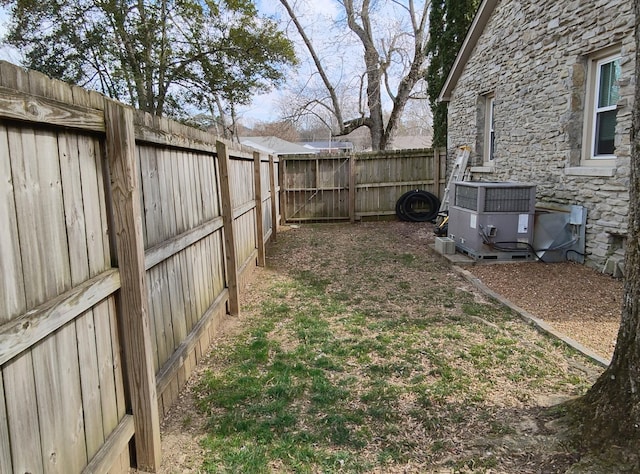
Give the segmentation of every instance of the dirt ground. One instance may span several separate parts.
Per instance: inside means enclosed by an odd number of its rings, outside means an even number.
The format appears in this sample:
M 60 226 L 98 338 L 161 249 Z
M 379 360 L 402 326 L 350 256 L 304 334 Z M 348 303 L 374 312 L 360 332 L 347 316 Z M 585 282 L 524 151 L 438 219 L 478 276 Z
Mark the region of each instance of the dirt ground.
M 509 263 L 511 264 L 477 265 L 466 268 L 491 289 L 605 357 L 610 357 L 615 341 L 620 311 L 622 282 L 583 266 L 574 264 Z M 197 412 L 192 388 L 209 365 L 205 357 L 162 424 L 163 465 L 159 472 L 165 474 L 201 473 L 205 453 L 200 443 L 205 435 L 206 420 Z M 323 251 L 312 248 L 289 248 L 288 253 L 292 256 L 283 262 L 284 249 L 280 248 L 276 255 L 270 254 L 266 268 L 258 268 L 242 295 L 243 314 L 238 318 L 229 319 L 222 326 L 219 339 L 211 346 L 211 352 L 242 330 L 245 321 L 252 317 L 250 308 L 256 306 L 275 279 L 286 277 L 270 267 L 286 265 L 314 271 L 313 257 L 306 252 Z M 410 252 L 432 252 L 428 247 L 434 238 L 431 226 L 392 222 L 379 225 L 374 231 L 377 239 L 406 242 Z M 546 424 L 527 415 L 524 407 L 514 408 L 521 418 L 516 431 L 524 439 L 553 431 L 552 422 Z M 355 225 L 336 236 L 336 249 L 345 239 L 354 241 L 363 238 L 369 238 L 375 223 Z M 422 471 L 418 468 L 379 472 L 438 472 L 442 473 L 465 472 L 525 472 L 504 470 L 455 471 L 450 469 Z M 543 396 L 536 400 L 538 406 L 549 406 L 558 402 L 551 396 Z M 362 268 L 363 275 L 377 273 L 374 259 L 371 268 Z M 439 267 L 450 278 L 455 278 L 451 269 L 445 265 Z M 549 465 L 550 470 L 526 471 L 531 472 L 565 472 Z M 404 282 L 411 279 L 411 271 L 398 277 Z M 505 446 L 494 446 L 497 451 L 511 448 Z M 476 291 L 469 284 L 464 291 Z M 457 279 L 458 285 L 465 286 L 462 279 Z M 561 464 L 572 463 L 567 457 Z M 416 274 L 415 278 L 424 278 L 424 274 Z M 526 456 L 527 448 L 522 449 L 522 456 Z M 592 378 L 598 375 L 589 369 Z M 291 232 L 291 228 L 284 228 L 284 232 Z M 409 285 L 420 285 L 420 280 Z M 434 262 L 440 258 L 434 255 Z M 570 472 L 591 472 L 575 470 Z

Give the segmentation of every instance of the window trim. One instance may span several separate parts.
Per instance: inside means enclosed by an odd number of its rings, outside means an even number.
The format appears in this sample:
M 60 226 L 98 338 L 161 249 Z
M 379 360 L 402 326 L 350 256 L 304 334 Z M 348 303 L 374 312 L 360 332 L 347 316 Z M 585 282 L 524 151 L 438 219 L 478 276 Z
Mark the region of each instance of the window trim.
M 483 165 L 486 167 L 493 167 L 495 160 L 495 93 L 491 93 L 484 96 L 485 105 L 484 110 L 485 115 L 484 120 L 483 153 Z
M 621 59 L 620 47 L 616 46 L 603 50 L 589 58 L 587 76 L 587 82 L 585 90 L 585 122 L 582 145 L 582 155 L 581 166 L 596 167 L 614 167 L 617 156 L 614 150 L 614 154 L 600 155 L 595 155 L 596 138 L 597 115 L 603 112 L 618 109 L 618 105 L 599 108 L 598 104 L 600 88 L 601 65 Z

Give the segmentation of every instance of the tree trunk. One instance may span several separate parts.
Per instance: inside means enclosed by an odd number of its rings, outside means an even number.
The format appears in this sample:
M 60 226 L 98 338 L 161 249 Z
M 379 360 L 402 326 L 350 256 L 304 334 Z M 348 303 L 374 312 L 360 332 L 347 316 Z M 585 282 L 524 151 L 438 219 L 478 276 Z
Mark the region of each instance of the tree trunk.
M 346 14 L 348 28 L 358 37 L 364 50 L 364 70 L 361 76 L 362 85 L 366 84 L 366 108 L 360 102 L 360 117 L 343 120 L 340 104 L 336 91 L 320 59 L 289 1 L 280 0 L 303 40 L 309 52 L 324 85 L 328 92 L 331 105 L 327 105 L 324 98 L 317 98 L 302 106 L 301 111 L 310 104 L 332 107 L 331 111 L 335 117 L 340 130 L 332 132 L 334 136 L 345 136 L 360 127 L 367 127 L 370 135 L 372 150 L 385 150 L 391 141 L 403 111 L 416 83 L 423 78 L 424 73 L 422 69 L 425 59 L 425 32 L 430 2 L 425 2 L 421 12 L 416 12 L 413 0 L 406 2 L 394 2 L 405 9 L 412 29 L 401 32 L 386 43 L 389 48 L 387 57 L 381 59 L 381 55 L 377 48 L 380 44 L 385 45 L 385 41 L 374 38 L 375 29 L 372 24 L 370 16 L 372 11 L 376 12 L 376 2 L 369 0 L 340 0 Z M 383 113 L 382 93 L 383 81 L 389 73 L 389 64 L 398 62 L 400 56 L 402 62 L 412 54 L 401 45 L 412 35 L 414 40 L 414 53 L 407 74 L 401 79 L 398 92 L 394 95 L 390 89 L 388 81 L 384 80 L 389 95 L 392 100 L 393 106 L 386 128 Z M 358 99 L 363 102 L 361 88 Z
M 385 149 L 382 142 L 384 125 L 382 109 L 380 83 L 381 85 L 381 75 L 379 69 L 379 60 L 377 52 L 373 53 L 366 52 L 365 55 L 365 60 L 367 68 L 367 103 L 370 115 L 370 123 L 369 128 L 373 152 Z M 372 58 L 375 53 L 375 60 Z
M 382 140 L 384 128 L 384 123 L 382 109 L 382 101 L 381 88 L 382 74 L 379 54 L 375 46 L 369 14 L 370 0 L 363 0 L 359 14 L 355 10 L 353 0 L 347 0 L 343 3 L 347 14 L 347 23 L 349 27 L 360 39 L 364 48 L 364 61 L 366 70 L 367 84 L 366 88 L 367 104 L 369 111 L 368 127 L 370 132 L 371 142 L 373 151 L 377 151 L 382 149 Z M 357 21 L 358 16 L 361 23 Z
M 640 196 L 640 83 L 636 83 L 633 123 L 630 183 L 629 230 L 626 247 L 625 262 L 625 279 L 623 299 L 622 320 L 612 361 L 610 365 L 580 402 L 585 411 L 584 440 L 594 445 L 612 444 L 622 446 L 638 446 L 640 439 Z M 635 0 L 636 76 L 640 78 L 640 0 Z

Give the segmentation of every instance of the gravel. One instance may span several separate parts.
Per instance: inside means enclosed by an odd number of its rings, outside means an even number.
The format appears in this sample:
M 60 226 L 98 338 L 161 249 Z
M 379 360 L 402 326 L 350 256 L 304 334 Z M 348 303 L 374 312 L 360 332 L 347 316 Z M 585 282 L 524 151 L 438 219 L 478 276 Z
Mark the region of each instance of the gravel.
M 620 321 L 623 287 L 623 281 L 601 273 L 589 267 L 571 262 L 549 264 L 536 262 L 522 263 L 479 264 L 465 268 L 482 281 L 487 287 L 506 298 L 514 304 L 548 323 L 561 332 L 590 348 L 603 357 L 610 358 L 614 349 Z

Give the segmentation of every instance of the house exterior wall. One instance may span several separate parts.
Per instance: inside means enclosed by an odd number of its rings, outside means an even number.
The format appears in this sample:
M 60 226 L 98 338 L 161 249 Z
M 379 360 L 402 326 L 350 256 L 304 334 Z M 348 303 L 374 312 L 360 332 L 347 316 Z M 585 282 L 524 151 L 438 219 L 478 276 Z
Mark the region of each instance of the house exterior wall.
M 610 256 L 621 254 L 627 227 L 631 124 L 635 81 L 635 47 L 632 4 L 627 0 L 570 1 L 544 0 L 519 1 L 499 0 L 452 92 L 448 115 L 448 144 L 450 160 L 454 155 L 456 148 L 463 145 L 471 145 L 472 180 L 529 182 L 537 184 L 537 201 L 550 206 L 576 204 L 587 208 L 587 264 L 602 268 Z M 608 166 L 586 166 L 582 159 L 585 122 L 584 108 L 588 89 L 588 66 L 593 54 L 613 45 L 618 46 L 621 57 L 620 95 L 618 103 L 615 145 L 617 159 Z M 492 166 L 482 166 L 485 131 L 485 94 L 494 94 L 495 159 Z

